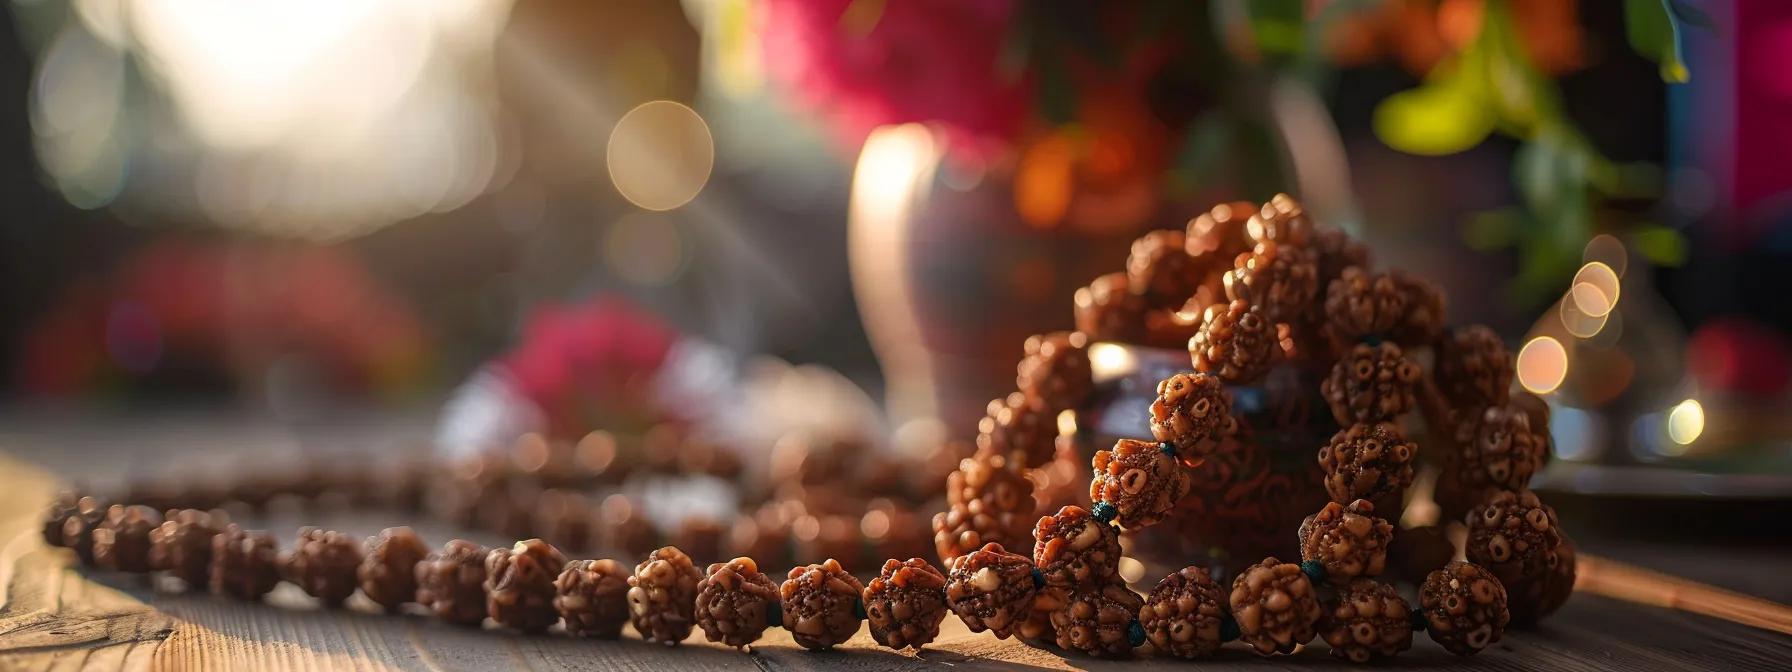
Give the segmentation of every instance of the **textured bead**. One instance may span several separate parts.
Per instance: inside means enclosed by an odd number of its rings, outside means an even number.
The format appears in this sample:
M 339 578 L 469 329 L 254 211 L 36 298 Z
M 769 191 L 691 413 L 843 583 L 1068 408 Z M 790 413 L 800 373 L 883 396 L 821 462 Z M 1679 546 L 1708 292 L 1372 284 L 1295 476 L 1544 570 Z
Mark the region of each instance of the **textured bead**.
M 1060 648 L 1098 656 L 1121 656 L 1129 653 L 1133 648 L 1127 630 L 1144 605 L 1144 600 L 1118 581 L 1098 581 L 1076 586 L 1052 586 L 1045 588 L 1040 600 L 1052 602 L 1054 607 L 1049 611 L 1055 642 Z
M 1223 643 L 1222 622 L 1226 617 L 1226 594 L 1213 580 L 1206 569 L 1191 565 L 1162 579 L 1151 592 L 1138 616 L 1150 643 L 1159 652 L 1188 659 L 1206 658 L 1217 652 Z
M 1033 563 L 1048 585 L 1069 586 L 1116 581 L 1121 550 L 1118 531 L 1113 527 L 1094 518 L 1088 510 L 1077 506 L 1065 506 L 1054 514 L 1041 517 L 1035 527 Z
M 862 595 L 871 636 L 881 645 L 898 650 L 911 647 L 917 650 L 934 640 L 939 635 L 939 627 L 947 612 L 945 601 L 946 576 L 922 558 L 911 558 L 907 561 L 887 560 L 879 575 L 867 583 Z
M 1385 570 L 1387 550 L 1393 535 L 1393 526 L 1387 521 L 1374 515 L 1374 506 L 1367 500 L 1358 499 L 1345 506 L 1334 501 L 1327 504 L 1318 512 L 1307 517 L 1298 530 L 1303 561 L 1319 561 L 1325 569 L 1327 582 L 1336 585 L 1343 584 L 1354 578 L 1379 576 Z
M 1298 244 L 1265 240 L 1258 243 L 1251 253 L 1239 257 L 1233 270 L 1224 277 L 1224 284 L 1228 298 L 1248 302 L 1261 309 L 1265 317 L 1273 322 L 1298 322 L 1313 319 L 1308 312 L 1318 291 L 1316 260 L 1311 250 Z
M 1459 655 L 1471 655 L 1499 641 L 1510 619 L 1505 588 L 1491 573 L 1472 563 L 1455 561 L 1429 574 L 1419 588 L 1420 606 L 1430 637 L 1448 650 Z
M 1133 242 L 1126 266 L 1130 289 L 1143 297 L 1147 308 L 1178 307 L 1193 294 L 1203 278 L 1197 258 L 1192 256 L 1185 250 L 1185 235 L 1183 231 L 1157 230 L 1148 232 Z
M 1150 407 L 1152 435 L 1160 442 L 1168 442 L 1176 448 L 1177 456 L 1186 463 L 1194 463 L 1212 453 L 1220 442 L 1236 433 L 1239 422 L 1232 414 L 1231 396 L 1217 377 L 1201 373 L 1179 373 L 1159 382 L 1157 395 Z
M 935 516 L 933 523 L 936 547 L 943 561 L 975 550 L 988 543 L 1019 544 L 1029 539 L 1034 484 L 1011 465 L 1006 455 L 979 450 L 975 455 L 961 461 L 959 469 L 948 476 L 946 495 L 949 509 Z
M 415 566 L 417 586 L 416 601 L 444 621 L 458 625 L 479 626 L 487 615 L 485 583 L 486 574 L 485 559 L 489 552 L 485 547 L 463 539 L 455 539 L 446 543 L 441 550 L 430 554 Z
M 1391 270 L 1387 272 L 1401 288 L 1405 296 L 1405 312 L 1403 318 L 1392 334 L 1394 340 L 1402 345 L 1414 347 L 1432 344 L 1441 336 L 1446 323 L 1446 301 L 1442 290 L 1435 284 L 1397 270 Z
M 1189 222 L 1185 232 L 1185 249 L 1190 255 L 1209 263 L 1229 267 L 1235 257 L 1250 250 L 1254 243 L 1245 230 L 1247 221 L 1258 212 L 1258 205 L 1245 201 L 1218 204 Z
M 143 573 L 152 570 L 149 560 L 150 534 L 162 521 L 162 515 L 146 506 L 111 505 L 108 509 L 106 516 L 92 533 L 93 554 L 96 565 L 117 571 Z
M 1320 637 L 1330 646 L 1333 657 L 1360 663 L 1391 657 L 1411 647 L 1413 630 L 1409 605 L 1391 585 L 1359 577 L 1339 587 L 1334 597 L 1326 602 Z
M 1159 444 L 1122 438 L 1111 449 L 1098 451 L 1092 460 L 1091 502 L 1105 502 L 1116 508 L 1116 522 L 1125 529 L 1132 530 L 1155 524 L 1169 514 L 1190 491 L 1190 476 L 1173 455 L 1166 453 Z
M 1316 634 L 1316 626 L 1322 612 L 1315 590 L 1299 565 L 1282 562 L 1272 557 L 1247 568 L 1234 580 L 1229 597 L 1230 606 L 1238 625 L 1241 640 L 1262 655 L 1291 652 L 1298 646 L 1312 640 Z
M 1413 390 L 1422 373 L 1418 365 L 1405 357 L 1402 349 L 1391 341 L 1384 341 L 1377 345 L 1358 344 L 1349 350 L 1332 368 L 1330 375 L 1321 385 L 1321 393 L 1326 398 L 1335 419 L 1342 425 L 1364 422 L 1380 422 L 1394 419 L 1412 408 L 1414 401 Z
M 77 500 L 75 511 L 63 519 L 61 545 L 74 551 L 82 563 L 89 565 L 94 564 L 93 542 L 93 532 L 106 517 L 109 506 L 103 499 L 85 495 Z
M 1485 326 L 1474 325 L 1455 329 L 1439 340 L 1435 354 L 1435 376 L 1440 393 L 1455 406 L 1464 408 L 1503 405 L 1507 402 L 1514 371 L 1513 358 L 1497 334 Z
M 1265 241 L 1297 245 L 1308 245 L 1316 227 L 1299 202 L 1285 193 L 1278 193 L 1260 207 L 1256 213 L 1246 222 L 1246 232 L 1253 241 L 1260 243 Z
M 798 644 L 813 651 L 826 650 L 844 642 L 857 632 L 860 623 L 859 604 L 864 588 L 863 584 L 832 558 L 821 563 L 792 568 L 779 588 L 783 626 Z
M 757 640 L 769 626 L 768 612 L 780 599 L 777 584 L 760 570 L 752 558 L 738 557 L 728 562 L 711 564 L 704 578 L 698 582 L 694 613 L 698 624 L 708 641 L 735 647 L 744 647 Z
M 1077 290 L 1073 297 L 1074 314 L 1077 331 L 1084 333 L 1091 341 L 1136 342 L 1142 335 L 1141 318 L 1147 309 L 1143 297 L 1131 291 L 1127 275 L 1122 272 L 1100 276 L 1085 287 Z
M 1541 433 L 1547 428 L 1534 428 L 1531 423 L 1531 416 L 1516 405 L 1489 406 L 1481 411 L 1461 414 L 1454 435 L 1455 451 L 1446 458 L 1447 473 L 1459 479 L 1459 484 L 1475 492 L 1485 488 L 1522 490 L 1545 461 L 1549 450 L 1548 437 Z
M 486 594 L 487 614 L 500 625 L 527 633 L 540 633 L 551 627 L 560 617 L 553 604 L 556 594 L 555 581 L 567 563 L 565 556 L 556 548 L 540 539 L 529 539 L 517 542 L 513 547 L 492 549 L 486 556 L 484 589 Z
M 270 534 L 260 531 L 247 531 L 231 523 L 221 532 L 212 538 L 212 559 L 209 582 L 211 592 L 251 601 L 260 600 L 279 583 L 279 560 L 277 543 Z
M 694 607 L 698 583 L 703 579 L 703 571 L 694 566 L 690 557 L 676 547 L 668 546 L 653 551 L 637 566 L 628 581 L 630 587 L 627 593 L 632 621 L 636 630 L 648 641 L 658 641 L 670 646 L 680 643 L 690 634 L 695 622 Z
M 1249 383 L 1260 377 L 1274 360 L 1277 353 L 1278 339 L 1275 325 L 1261 310 L 1247 302 L 1235 300 L 1224 306 L 1216 305 L 1206 309 L 1200 331 L 1190 340 L 1189 346 L 1193 366 L 1196 371 L 1213 375 L 1228 383 L 1237 384 Z
M 1404 319 L 1406 292 L 1388 274 L 1372 274 L 1359 267 L 1345 267 L 1337 278 L 1331 280 L 1325 293 L 1324 307 L 1326 332 L 1339 344 L 1351 343 L 1368 336 L 1379 336 L 1390 332 Z
M 424 541 L 410 527 L 395 527 L 382 530 L 380 534 L 367 540 L 365 554 L 356 574 L 362 593 L 388 611 L 396 611 L 405 604 L 416 600 L 417 590 L 416 567 L 430 552 Z
M 986 408 L 986 415 L 979 423 L 979 434 L 975 442 L 980 451 L 999 453 L 1020 461 L 1019 466 L 1031 467 L 1049 462 L 1055 450 L 1055 438 L 1058 432 L 1056 420 L 1057 412 L 1032 402 L 1021 392 L 1014 392 L 1004 398 L 992 400 Z
M 1016 388 L 1026 396 L 1030 404 L 1057 411 L 1079 407 L 1093 391 L 1091 364 L 1087 354 L 1087 337 L 1080 332 L 1061 332 L 1030 336 L 1024 344 L 1024 354 L 1017 367 Z
M 1566 543 L 1555 511 L 1530 491 L 1498 491 L 1466 515 L 1468 534 L 1464 548 L 1467 559 L 1488 570 L 1507 588 L 1509 610 L 1522 621 L 1533 622 L 1541 613 L 1547 613 L 1545 593 L 1549 580 L 1560 580 Z M 1571 578 L 1573 570 L 1570 556 L 1567 573 Z
M 999 544 L 992 543 L 951 560 L 946 589 L 947 605 L 972 632 L 989 631 L 1001 640 L 1007 638 L 1029 617 L 1037 591 L 1032 564 L 1026 557 L 1008 552 Z
M 184 581 L 190 589 L 202 587 L 206 584 L 212 557 L 212 538 L 220 532 L 229 519 L 221 512 L 214 513 L 190 509 L 173 511 L 150 535 L 149 561 L 152 568 L 168 572 Z
M 356 575 L 361 559 L 361 546 L 355 539 L 339 532 L 312 527 L 300 528 L 297 542 L 282 562 L 282 576 L 327 606 L 339 606 L 355 592 L 358 580 Z
M 1341 230 L 1335 227 L 1321 225 L 1314 228 L 1309 245 L 1315 251 L 1320 284 L 1322 289 L 1343 275 L 1344 270 L 1351 267 L 1357 267 L 1366 270 L 1370 268 L 1370 253 L 1367 247 Z
M 1318 451 L 1318 461 L 1324 473 L 1326 490 L 1334 501 L 1347 502 L 1359 499 L 1382 501 L 1404 492 L 1413 479 L 1413 464 L 1417 450 L 1416 444 L 1406 440 L 1395 425 L 1388 423 L 1356 423 L 1337 433 Z
M 576 560 L 568 563 L 554 580 L 555 595 L 552 604 L 564 623 L 568 633 L 580 637 L 603 639 L 617 639 L 629 619 L 628 586 L 629 568 L 612 559 Z

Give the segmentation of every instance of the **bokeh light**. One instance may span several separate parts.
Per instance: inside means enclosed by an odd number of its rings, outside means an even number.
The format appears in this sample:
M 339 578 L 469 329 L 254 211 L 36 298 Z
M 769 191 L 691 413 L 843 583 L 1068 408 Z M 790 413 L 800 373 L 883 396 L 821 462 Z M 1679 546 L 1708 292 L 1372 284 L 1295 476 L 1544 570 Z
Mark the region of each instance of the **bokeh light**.
M 676 223 L 667 216 L 651 212 L 634 212 L 619 218 L 604 238 L 602 254 L 610 271 L 626 281 L 645 286 L 665 285 L 678 277 L 687 266 L 686 246 Z
M 1521 349 L 1516 359 L 1516 373 L 1521 385 L 1530 392 L 1541 395 L 1550 393 L 1559 388 L 1567 374 L 1569 363 L 1567 352 L 1561 342 L 1551 336 L 1539 336 L 1526 343 Z
M 1591 261 L 1582 266 L 1573 279 L 1568 298 L 1575 303 L 1580 311 L 1591 317 L 1603 317 L 1617 306 L 1621 290 L 1618 275 L 1609 265 L 1599 261 Z
M 648 210 L 662 211 L 677 208 L 695 198 L 708 181 L 714 162 L 714 143 L 708 126 L 699 114 L 681 103 L 661 100 L 643 104 L 631 110 L 619 120 L 609 139 L 606 160 L 611 179 L 617 190 L 631 203 Z
M 1669 438 L 1681 446 L 1689 445 L 1698 439 L 1705 427 L 1706 420 L 1704 410 L 1700 402 L 1689 398 L 1679 403 L 1670 410 L 1667 417 L 1667 430 Z

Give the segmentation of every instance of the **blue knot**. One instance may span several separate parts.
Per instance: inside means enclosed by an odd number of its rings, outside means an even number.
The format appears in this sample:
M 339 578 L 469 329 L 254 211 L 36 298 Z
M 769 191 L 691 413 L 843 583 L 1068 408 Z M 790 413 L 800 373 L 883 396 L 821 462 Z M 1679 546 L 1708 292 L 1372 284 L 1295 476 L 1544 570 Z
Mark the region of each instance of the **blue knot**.
M 1322 562 L 1316 559 L 1309 559 L 1301 562 L 1300 567 L 1303 573 L 1314 583 L 1320 583 L 1324 582 L 1327 576 L 1327 572 Z
M 1036 567 L 1031 570 L 1031 575 L 1035 589 L 1045 586 L 1046 581 L 1041 571 Z
M 778 627 L 782 627 L 782 613 L 781 602 L 777 600 L 767 601 L 766 611 L 767 613 L 767 622 L 769 626 Z
M 1362 337 L 1362 342 L 1371 347 L 1378 347 L 1383 343 L 1383 338 L 1378 334 L 1367 334 Z
M 1137 648 L 1141 646 L 1145 643 L 1147 636 L 1142 624 L 1135 618 L 1130 621 L 1127 628 L 1127 635 L 1130 646 Z
M 1222 642 L 1227 642 L 1237 640 L 1241 635 L 1239 627 L 1236 621 L 1229 613 L 1222 617 L 1220 624 L 1220 638 Z
M 1428 627 L 1428 621 L 1422 609 L 1413 609 L 1410 613 L 1410 619 L 1412 628 L 1416 631 L 1425 631 Z
M 854 615 L 857 620 L 865 620 L 867 617 L 865 606 L 862 599 L 855 599 L 854 604 Z
M 1158 443 L 1159 450 L 1164 454 L 1172 457 L 1176 457 L 1176 447 L 1172 442 L 1166 441 Z
M 1093 517 L 1104 524 L 1109 524 L 1117 517 L 1118 513 L 1117 508 L 1112 504 L 1104 500 L 1095 502 L 1092 507 L 1091 512 Z

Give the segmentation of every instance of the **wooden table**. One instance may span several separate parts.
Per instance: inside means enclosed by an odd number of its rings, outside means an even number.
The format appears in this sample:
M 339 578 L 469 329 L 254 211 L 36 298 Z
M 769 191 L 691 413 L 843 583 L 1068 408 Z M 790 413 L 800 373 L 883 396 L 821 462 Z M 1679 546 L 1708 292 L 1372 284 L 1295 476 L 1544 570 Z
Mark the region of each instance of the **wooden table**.
M 71 553 L 41 543 L 38 514 L 58 483 L 51 469 L 94 477 L 97 470 L 122 473 L 150 456 L 225 449 L 238 450 L 265 435 L 236 426 L 170 433 L 165 425 L 129 431 L 24 419 L 24 430 L 0 422 L 0 436 L 0 670 L 151 669 L 287 670 L 698 669 L 739 670 L 825 669 L 878 670 L 929 668 L 974 670 L 999 668 L 1151 670 L 1200 668 L 1254 670 L 1341 666 L 1316 645 L 1289 657 L 1261 660 L 1234 644 L 1215 660 L 1197 663 L 1169 660 L 1108 661 L 1044 650 L 967 631 L 954 617 L 947 617 L 940 640 L 919 654 L 878 649 L 864 630 L 837 652 L 809 653 L 776 628 L 748 653 L 707 644 L 699 632 L 677 649 L 646 643 L 629 634 L 617 642 L 583 641 L 560 635 L 529 637 L 493 629 L 471 630 L 444 625 L 417 614 L 379 616 L 359 594 L 342 610 L 321 610 L 293 586 L 283 585 L 262 605 L 173 591 L 171 585 L 76 567 Z M 1498 670 L 1792 669 L 1792 636 L 1689 613 L 1581 594 L 1539 629 L 1509 632 L 1503 641 L 1478 656 L 1461 660 L 1421 636 L 1392 666 L 1405 669 Z M 362 535 L 399 522 L 376 515 L 342 511 L 317 522 Z M 452 530 L 418 530 L 439 543 Z M 273 529 L 288 530 L 295 519 L 267 521 Z M 1783 562 L 1765 573 L 1784 574 L 1792 564 Z

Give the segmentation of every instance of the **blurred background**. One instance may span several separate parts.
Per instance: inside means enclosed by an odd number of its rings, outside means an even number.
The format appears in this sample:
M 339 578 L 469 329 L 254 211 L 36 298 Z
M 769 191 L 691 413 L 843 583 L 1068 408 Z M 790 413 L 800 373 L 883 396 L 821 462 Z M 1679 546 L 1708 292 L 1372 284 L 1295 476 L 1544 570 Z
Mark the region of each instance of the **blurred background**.
M 1316 215 L 1369 241 L 1381 266 L 1406 268 L 1447 288 L 1453 322 L 1491 324 L 1518 355 L 1519 383 L 1552 403 L 1560 489 L 1594 493 L 1780 499 L 1792 494 L 1792 301 L 1792 13 L 1773 0 L 1309 0 L 1034 4 L 1002 0 L 392 0 L 384 2 L 6 0 L 0 29 L 0 387 L 14 428 L 92 413 L 129 417 L 196 408 L 301 424 L 364 415 L 411 418 L 419 438 L 464 451 L 530 430 L 565 438 L 674 417 L 703 422 L 746 445 L 767 445 L 791 426 L 862 433 L 880 445 L 974 435 L 986 401 L 1009 390 L 1026 335 L 1071 327 L 1071 292 L 1123 264 L 1129 242 L 1149 229 L 1176 228 L 1217 202 L 1293 193 Z

